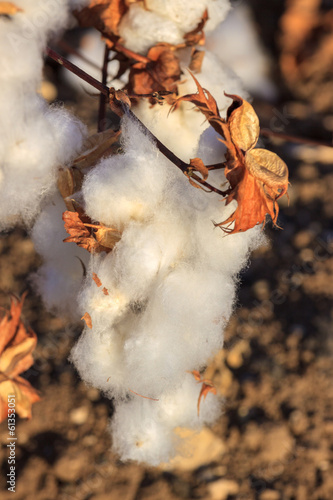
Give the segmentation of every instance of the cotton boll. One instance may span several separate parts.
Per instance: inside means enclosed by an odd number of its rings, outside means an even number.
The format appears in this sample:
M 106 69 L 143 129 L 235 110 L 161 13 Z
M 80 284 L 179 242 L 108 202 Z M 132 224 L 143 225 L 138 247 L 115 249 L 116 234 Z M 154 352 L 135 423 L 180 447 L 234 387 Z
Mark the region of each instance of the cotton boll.
M 214 30 L 226 17 L 231 8 L 229 0 L 207 0 L 208 16 L 208 20 L 205 26 L 205 33 L 208 33 Z
M 1 117 L 0 128 L 1 143 L 0 148 L 1 179 L 0 190 L 0 228 L 6 228 L 19 219 L 29 224 L 37 214 L 42 200 L 55 189 L 56 173 L 58 166 L 70 161 L 80 149 L 84 132 L 84 128 L 65 111 L 57 108 L 49 109 L 45 102 L 36 93 L 41 81 L 41 74 L 43 58 L 43 51 L 47 38 L 65 26 L 68 16 L 67 2 L 63 0 L 56 3 L 50 0 L 41 1 L 19 0 L 14 4 L 23 9 L 10 19 L 0 18 L 1 25 L 0 46 L 6 50 L 0 48 L 0 57 L 3 69 L 0 78 L 1 91 L 0 100 Z
M 69 236 L 64 228 L 64 224 L 62 220 L 62 214 L 66 209 L 64 202 L 57 194 L 44 209 L 37 219 L 32 230 L 31 235 L 33 241 L 37 252 L 43 257 L 44 263 L 32 278 L 33 283 L 49 309 L 64 314 L 72 320 L 79 320 L 80 316 L 78 311 L 77 296 L 83 280 L 83 271 L 81 261 L 87 266 L 90 255 L 83 249 L 72 243 L 64 243 L 62 240 Z
M 156 466 L 162 462 L 170 460 L 175 454 L 180 444 L 180 438 L 174 432 L 176 428 L 187 427 L 198 430 L 204 423 L 208 424 L 214 421 L 220 412 L 221 402 L 217 396 L 210 393 L 201 403 L 199 417 L 197 413 L 197 404 L 201 386 L 196 382 L 191 374 L 184 374 L 184 380 L 182 384 L 177 390 L 164 394 L 156 401 L 143 398 L 138 395 L 133 396 L 131 401 L 118 403 L 115 414 L 111 423 L 111 430 L 114 450 L 120 455 L 121 461 L 134 460 Z
M 202 367 L 210 355 L 222 346 L 222 329 L 231 312 L 234 292 L 233 285 L 225 280 L 221 281 L 224 277 L 205 271 L 199 272 L 195 270 L 183 268 L 177 268 L 165 278 L 158 285 L 152 292 L 145 310 L 132 326 L 133 332 L 124 342 L 125 361 L 127 369 L 129 387 L 139 393 L 154 397 L 178 385 L 186 371 Z
M 141 221 L 151 217 L 160 199 L 161 193 L 168 182 L 169 172 L 173 167 L 161 156 L 149 137 L 145 136 L 136 124 L 124 119 L 124 131 L 123 138 L 125 153 L 121 155 L 108 157 L 89 173 L 84 182 L 82 190 L 86 205 L 86 212 L 91 218 L 116 227 L 122 229 L 127 222 L 134 220 Z
M 111 429 L 113 444 L 113 449 L 120 455 L 121 461 L 132 460 L 146 463 L 153 466 L 157 466 L 163 461 L 168 460 L 174 453 L 174 442 L 175 438 L 171 429 L 163 424 L 157 417 L 158 406 L 159 402 L 146 400 L 137 397 L 131 401 L 118 404 L 111 423 Z
M 134 3 L 123 17 L 119 25 L 119 34 L 123 40 L 126 47 L 136 52 L 143 54 L 147 52 L 149 48 L 160 42 L 166 42 L 174 45 L 183 42 L 183 34 L 180 28 L 173 22 L 169 19 L 154 12 L 144 9 L 142 4 Z
M 66 111 L 58 109 L 49 110 L 41 99 L 36 96 L 30 100 L 29 112 L 22 116 L 16 115 L 18 122 L 13 128 L 6 126 L 2 135 L 4 141 L 1 150 L 3 181 L 0 187 L 1 196 L 0 201 L 1 223 L 6 228 L 8 218 L 14 215 L 19 215 L 26 223 L 30 223 L 33 218 L 39 210 L 40 203 L 50 191 L 55 190 L 56 172 L 58 167 L 73 158 L 79 149 L 82 142 L 82 127 L 77 121 L 72 119 Z M 9 121 L 13 122 L 13 115 Z
M 110 328 L 102 329 L 101 325 L 95 326 L 93 318 L 92 328 L 85 328 L 79 340 L 72 350 L 71 355 L 71 360 L 75 365 L 82 379 L 88 384 L 98 388 L 110 397 L 124 398 L 128 392 L 128 385 L 126 385 L 126 367 L 124 366 L 123 339 L 117 330 Z
M 153 134 L 167 147 L 184 161 L 188 162 L 190 158 L 195 156 L 199 137 L 203 130 L 208 126 L 201 114 L 193 109 L 193 105 L 189 103 L 183 102 L 177 112 L 170 113 L 170 106 L 166 103 L 161 106 L 156 105 L 152 108 L 150 103 L 142 100 L 135 108 L 135 113 L 138 117 Z
M 148 0 L 146 2 L 148 9 L 165 17 L 173 21 L 177 25 L 178 25 L 184 34 L 193 30 L 200 22 L 205 10 L 208 9 L 208 16 L 211 21 L 208 25 L 208 29 L 212 29 L 224 19 L 230 7 L 229 0 L 204 0 L 192 0 L 190 3 L 183 0 Z
M 15 5 L 21 8 L 23 12 L 17 13 L 13 18 L 11 25 L 13 29 L 8 35 L 9 46 L 19 55 L 20 50 L 26 45 L 37 44 L 41 50 L 48 37 L 53 36 L 60 30 L 64 29 L 68 22 L 69 14 L 67 0 L 59 0 L 56 2 L 53 0 L 16 0 Z

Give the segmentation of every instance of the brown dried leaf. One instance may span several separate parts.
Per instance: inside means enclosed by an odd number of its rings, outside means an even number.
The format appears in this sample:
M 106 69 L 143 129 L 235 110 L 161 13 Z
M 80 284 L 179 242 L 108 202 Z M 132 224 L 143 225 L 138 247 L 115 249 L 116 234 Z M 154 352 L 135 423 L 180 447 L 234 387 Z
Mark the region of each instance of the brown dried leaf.
M 121 136 L 121 131 L 115 131 L 111 129 L 93 135 L 86 140 L 83 146 L 84 153 L 74 160 L 73 164 L 76 168 L 81 169 L 88 168 L 94 165 L 101 159 L 112 154 L 117 153 L 120 145 L 119 141 Z
M 229 108 L 227 114 L 231 140 L 237 147 L 243 151 L 247 151 L 253 148 L 258 141 L 260 128 L 259 127 L 259 121 L 258 117 L 250 103 L 235 95 L 224 94 L 233 99 L 233 103 Z
M 71 242 L 75 243 L 79 246 L 86 249 L 91 253 L 98 253 L 104 251 L 109 252 L 111 249 L 101 246 L 95 238 L 93 232 L 90 228 L 92 226 L 90 218 L 77 212 L 65 211 L 62 218 L 65 223 L 65 230 L 71 235 L 62 241 L 67 242 Z
M 205 51 L 201 50 L 194 49 L 192 53 L 190 62 L 189 67 L 190 70 L 194 73 L 200 73 L 203 61 L 205 55 Z
M 92 322 L 90 314 L 87 311 L 81 319 L 82 320 L 84 320 L 86 324 L 89 329 L 92 329 Z
M 85 249 L 91 253 L 110 252 L 118 241 L 121 239 L 121 232 L 112 228 L 110 228 L 99 223 L 93 224 L 90 218 L 82 212 L 81 213 L 77 212 L 65 211 L 62 218 L 65 223 L 65 229 L 71 236 L 63 240 L 65 242 L 72 242 Z
M 166 43 L 160 43 L 153 47 L 149 50 L 145 61 L 140 61 L 134 64 L 131 68 L 129 76 L 129 83 L 127 88 L 130 93 L 139 94 L 151 94 L 163 91 L 177 93 L 177 82 L 179 82 L 181 73 L 179 58 L 175 53 L 174 46 Z
M 208 168 L 204 165 L 203 161 L 199 158 L 195 158 L 190 160 L 190 164 L 193 169 L 191 170 L 199 172 L 202 176 L 203 180 L 206 180 L 208 177 L 209 172 Z
M 35 348 L 37 341 L 36 335 L 30 328 L 26 329 L 20 317 L 26 293 L 24 294 L 20 301 L 12 297 L 10 311 L 5 314 L 0 323 L 0 421 L 4 420 L 7 416 L 8 412 L 8 394 L 15 394 L 15 411 L 23 418 L 31 418 L 31 408 L 32 404 L 40 399 L 38 393 L 26 380 L 18 375 L 30 368 L 33 363 L 32 353 Z
M 121 118 L 124 114 L 126 109 L 131 107 L 131 102 L 128 96 L 126 91 L 118 90 L 113 89 L 115 88 L 110 88 L 109 99 L 110 109 Z
M 0 15 L 13 15 L 19 12 L 23 12 L 23 9 L 22 9 L 18 7 L 13 3 L 11 2 L 0 2 Z
M 118 35 L 118 27 L 122 18 L 127 11 L 128 7 L 126 0 L 91 0 L 89 6 L 79 11 L 74 9 L 74 14 L 82 27 L 94 27 L 98 30 L 105 36 Z
M 99 228 L 97 228 L 94 234 L 95 237 L 99 244 L 109 249 L 113 249 L 115 245 L 118 241 L 120 241 L 122 234 L 121 232 L 115 229 L 105 226 L 102 224 L 100 224 Z
M 184 39 L 187 46 L 200 45 L 204 45 L 205 41 L 205 36 L 203 30 L 206 23 L 208 19 L 208 10 L 206 9 L 203 14 L 202 18 L 198 24 L 196 28 L 195 28 L 190 32 L 184 35 Z
M 204 401 L 210 391 L 212 393 L 215 395 L 217 394 L 217 391 L 211 380 L 205 379 L 202 378 L 198 370 L 194 370 L 191 372 L 198 383 L 202 383 L 202 387 L 199 396 L 197 406 L 197 412 L 199 417 L 201 398 L 202 400 L 203 397 Z
M 227 166 L 225 173 L 232 187 L 232 191 L 227 198 L 226 204 L 229 204 L 232 200 L 236 200 L 238 205 L 234 213 L 227 220 L 217 225 L 222 226 L 228 225 L 222 229 L 229 233 L 234 233 L 244 231 L 251 228 L 260 223 L 264 222 L 267 214 L 271 217 L 273 224 L 276 224 L 278 213 L 278 207 L 276 200 L 286 193 L 288 185 L 288 170 L 286 164 L 274 153 L 261 149 L 255 149 L 247 152 L 245 156 L 245 166 L 229 170 Z M 234 223 L 233 230 L 227 227 Z
M 288 167 L 278 155 L 268 150 L 258 148 L 247 152 L 245 156 L 245 166 L 249 171 L 257 180 L 262 182 L 266 190 L 268 188 L 273 191 L 269 193 L 269 194 L 272 199 L 278 199 L 286 193 L 288 186 Z
M 73 210 L 73 205 L 71 201 L 66 199 L 81 189 L 83 180 L 83 175 L 80 170 L 75 167 L 68 168 L 60 168 L 58 172 L 58 179 L 57 184 L 59 191 L 65 202 L 66 206 L 69 210 Z

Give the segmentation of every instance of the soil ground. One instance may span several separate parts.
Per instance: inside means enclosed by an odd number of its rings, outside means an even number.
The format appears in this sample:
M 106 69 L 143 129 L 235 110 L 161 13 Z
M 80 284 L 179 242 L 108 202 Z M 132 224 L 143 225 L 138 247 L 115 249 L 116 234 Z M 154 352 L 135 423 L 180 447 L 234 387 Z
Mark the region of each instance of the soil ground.
M 28 236 L 22 228 L 0 237 L 0 306 L 9 306 L 8 292 L 19 294 L 30 289 L 24 308 L 24 317 L 38 334 L 35 364 L 24 376 L 42 393 L 42 400 L 33 406 L 33 418 L 29 421 L 19 420 L 17 427 L 17 486 L 15 495 L 6 490 L 7 448 L 1 450 L 2 475 L 0 486 L 2 500 L 171 500 L 190 499 L 225 500 L 331 500 L 333 496 L 333 340 L 331 303 L 333 294 L 333 234 L 332 230 L 333 198 L 332 149 L 265 140 L 265 144 L 287 161 L 290 171 L 290 202 L 282 201 L 279 220 L 282 230 L 267 229 L 267 244 L 252 255 L 249 267 L 240 275 L 238 301 L 225 335 L 225 347 L 208 366 L 206 374 L 225 398 L 224 412 L 213 428 L 205 430 L 193 440 L 193 454 L 168 466 L 153 468 L 130 463 L 122 464 L 111 451 L 111 442 L 108 427 L 113 405 L 96 390 L 86 387 L 79 379 L 68 359 L 69 352 L 80 333 L 80 326 L 68 328 L 63 320 L 50 315 L 30 288 L 28 277 L 38 266 L 40 261 Z M 256 100 L 254 104 L 264 123 L 288 104 L 292 117 L 289 131 L 299 135 L 315 128 L 317 139 L 331 137 L 333 115 L 314 115 L 311 105 L 294 97 L 282 101 L 275 107 Z M 97 107 L 94 99 L 87 96 L 74 108 L 79 115 L 91 117 Z M 0 427 L 1 443 L 6 441 L 7 428 L 4 422 Z

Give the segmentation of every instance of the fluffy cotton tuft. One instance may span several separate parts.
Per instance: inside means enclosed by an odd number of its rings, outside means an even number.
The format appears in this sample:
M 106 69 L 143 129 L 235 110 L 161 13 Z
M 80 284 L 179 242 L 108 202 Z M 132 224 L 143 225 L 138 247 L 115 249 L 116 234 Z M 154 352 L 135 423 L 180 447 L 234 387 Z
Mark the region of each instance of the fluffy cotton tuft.
M 82 190 L 87 214 L 91 217 L 121 230 L 123 237 L 108 256 L 92 257 L 85 284 L 79 299 L 82 315 L 87 311 L 92 321 L 92 330 L 87 327 L 72 352 L 72 359 L 84 380 L 116 399 L 117 411 L 112 427 L 114 446 L 123 459 L 141 460 L 154 465 L 173 456 L 177 440 L 173 431 L 179 426 L 196 427 L 216 415 L 216 405 L 208 399 L 204 420 L 197 420 L 196 405 L 199 389 L 195 381 L 189 382 L 188 372 L 203 368 L 211 356 L 222 347 L 224 328 L 232 312 L 238 273 L 247 260 L 249 251 L 261 241 L 260 229 L 256 228 L 245 233 L 226 236 L 212 221 L 224 221 L 233 209 L 225 206 L 218 196 L 194 189 L 180 171 L 160 154 L 149 137 L 130 118 L 123 118 L 123 155 L 110 157 L 101 161 L 85 179 Z M 186 386 L 192 405 L 183 405 L 176 411 L 177 401 L 186 400 L 181 388 Z M 92 273 L 96 274 L 109 294 L 104 294 L 92 279 Z M 206 144 L 202 151 L 207 158 L 215 156 Z M 131 391 L 140 394 L 129 402 L 123 402 Z M 190 415 L 184 416 L 185 406 L 192 408 Z M 160 401 L 145 400 L 139 395 Z M 225 180 L 220 171 L 220 183 Z
M 71 161 L 80 150 L 84 127 L 66 111 L 58 107 L 49 107 L 37 93 L 41 82 L 43 59 L 43 51 L 48 38 L 64 28 L 68 20 L 69 14 L 67 1 L 63 0 L 56 2 L 51 0 L 41 1 L 19 0 L 14 3 L 24 11 L 8 18 L 0 17 L 0 57 L 2 70 L 0 77 L 0 109 L 1 113 L 0 134 L 0 228 L 7 228 L 20 219 L 27 223 L 31 222 L 38 212 L 42 200 L 55 189 L 57 168 Z
M 186 2 L 179 0 L 146 0 L 147 9 L 145 9 L 142 3 L 134 3 L 130 5 L 129 11 L 125 14 L 119 26 L 119 33 L 128 48 L 137 52 L 142 53 L 147 52 L 149 48 L 160 42 L 166 42 L 175 45 L 184 42 L 184 35 L 197 27 L 206 9 L 208 10 L 209 20 L 206 25 L 206 31 L 212 30 L 225 18 L 230 7 L 229 0 L 194 0 L 190 2 Z

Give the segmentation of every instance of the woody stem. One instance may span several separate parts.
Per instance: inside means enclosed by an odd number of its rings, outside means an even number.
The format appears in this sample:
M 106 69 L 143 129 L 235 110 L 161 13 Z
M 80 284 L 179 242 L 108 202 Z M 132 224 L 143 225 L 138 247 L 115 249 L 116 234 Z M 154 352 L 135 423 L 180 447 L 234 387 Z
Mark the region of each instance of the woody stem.
M 105 130 L 105 124 L 106 126 L 105 119 L 106 114 L 107 96 L 103 93 L 101 91 L 100 95 L 100 99 L 98 117 L 98 132 L 101 132 Z M 107 80 L 107 71 L 109 60 L 109 56 L 110 50 L 106 44 L 105 46 L 104 57 L 102 71 L 102 85 L 106 86 Z
M 178 157 L 161 142 L 136 116 L 131 110 L 130 108 L 120 101 L 124 111 L 127 114 L 141 127 L 147 136 L 149 136 L 156 145 L 160 152 L 182 171 L 185 175 L 190 176 L 192 180 L 205 187 L 210 191 L 212 191 L 224 197 L 225 195 L 229 193 L 229 190 L 223 191 L 219 190 L 202 179 L 198 175 L 193 172 L 193 167 L 182 160 Z M 110 90 L 105 83 L 102 83 L 95 79 L 62 56 L 53 50 L 47 47 L 46 52 L 48 56 L 75 74 L 80 78 L 88 83 L 98 90 L 100 93 L 109 98 L 110 94 Z

